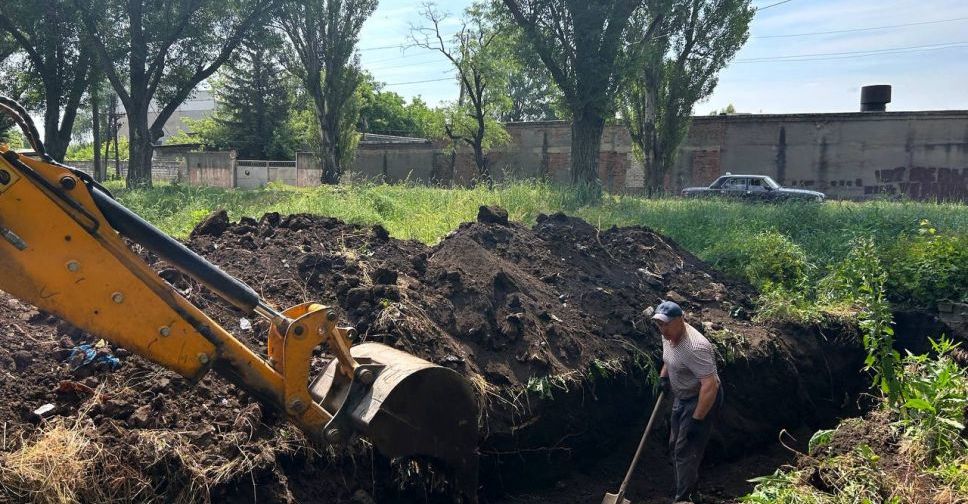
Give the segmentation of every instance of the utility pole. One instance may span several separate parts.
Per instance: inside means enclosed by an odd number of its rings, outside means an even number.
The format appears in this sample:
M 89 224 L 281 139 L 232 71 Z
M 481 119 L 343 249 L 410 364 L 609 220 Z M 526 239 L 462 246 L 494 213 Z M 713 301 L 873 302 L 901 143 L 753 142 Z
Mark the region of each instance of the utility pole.
M 93 150 L 93 176 L 96 181 L 101 182 L 105 180 L 106 176 L 106 166 L 102 164 L 100 147 L 101 141 L 101 132 L 100 93 L 100 79 L 95 76 L 92 78 L 89 90 L 91 104 L 92 118 Z

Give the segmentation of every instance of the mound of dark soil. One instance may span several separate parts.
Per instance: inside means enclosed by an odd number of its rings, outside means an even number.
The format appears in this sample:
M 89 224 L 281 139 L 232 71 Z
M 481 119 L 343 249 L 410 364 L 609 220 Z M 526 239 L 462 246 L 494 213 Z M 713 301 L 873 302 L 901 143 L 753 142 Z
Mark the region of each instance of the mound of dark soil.
M 533 488 L 558 480 L 567 469 L 586 467 L 638 429 L 655 396 L 647 378 L 659 368 L 660 337 L 645 310 L 665 298 L 682 303 L 689 320 L 717 344 L 728 400 L 724 421 L 711 450 L 711 460 L 741 456 L 775 440 L 780 428 L 822 425 L 851 409 L 864 381 L 857 373 L 863 360 L 859 342 L 852 327 L 773 327 L 750 322 L 752 288 L 721 276 L 667 239 L 641 226 L 601 231 L 583 221 L 560 214 L 539 217 L 533 229 L 508 221 L 503 210 L 484 208 L 477 222 L 464 224 L 435 246 L 391 239 L 383 228 L 349 225 L 328 217 L 271 214 L 230 224 L 222 213 L 211 216 L 193 233 L 188 246 L 242 280 L 280 307 L 313 300 L 336 307 L 343 320 L 357 326 L 362 340 L 386 343 L 474 378 L 482 395 L 482 484 L 487 495 Z M 0 414 L 16 440 L 37 430 L 33 409 L 47 402 L 55 405 L 54 415 L 90 417 L 98 440 L 144 482 L 146 493 L 168 500 L 204 482 L 200 494 L 223 497 L 348 501 L 399 495 L 393 481 L 429 479 L 363 452 L 364 461 L 326 456 L 311 451 L 295 429 L 216 376 L 207 376 L 196 386 L 119 349 L 122 369 L 85 378 L 74 376 L 63 360 L 74 344 L 98 340 L 6 297 L 0 305 L 0 367 L 8 378 L 0 383 Z M 146 254 L 161 275 L 254 349 L 265 350 L 266 323 L 245 319 L 201 287 Z M 64 380 L 77 381 L 97 391 L 94 397 L 82 391 L 55 392 Z M 313 366 L 319 370 L 328 358 L 320 354 Z M 20 441 L 3 446 L 4 452 L 18 449 Z

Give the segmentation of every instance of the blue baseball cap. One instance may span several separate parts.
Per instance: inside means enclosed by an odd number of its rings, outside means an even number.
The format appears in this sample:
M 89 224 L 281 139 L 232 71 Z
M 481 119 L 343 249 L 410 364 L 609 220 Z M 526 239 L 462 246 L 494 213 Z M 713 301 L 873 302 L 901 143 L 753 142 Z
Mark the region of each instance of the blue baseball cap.
M 672 301 L 662 301 L 656 308 L 652 317 L 654 319 L 667 323 L 671 320 L 683 316 L 683 310 L 678 304 Z

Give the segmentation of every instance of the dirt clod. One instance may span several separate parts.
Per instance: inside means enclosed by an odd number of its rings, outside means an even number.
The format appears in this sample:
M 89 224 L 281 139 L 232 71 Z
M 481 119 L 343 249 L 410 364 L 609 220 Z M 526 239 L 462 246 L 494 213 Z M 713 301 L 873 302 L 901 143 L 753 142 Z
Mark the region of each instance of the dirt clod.
M 224 233 L 229 226 L 229 219 L 226 210 L 218 210 L 205 218 L 191 233 L 191 237 L 206 236 L 219 237 Z
M 509 225 L 508 212 L 502 208 L 494 206 L 480 206 L 477 219 L 478 223 L 487 224 Z

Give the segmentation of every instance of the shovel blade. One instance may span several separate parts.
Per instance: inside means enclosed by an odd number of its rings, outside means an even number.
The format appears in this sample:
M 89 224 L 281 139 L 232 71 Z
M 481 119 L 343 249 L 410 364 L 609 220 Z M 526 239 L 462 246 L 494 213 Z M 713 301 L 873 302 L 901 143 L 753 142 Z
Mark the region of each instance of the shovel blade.
M 623 497 L 619 503 L 619 497 L 617 494 L 613 494 L 607 493 L 603 499 L 602 504 L 631 504 L 629 500 Z
M 476 500 L 478 472 L 478 406 L 473 388 L 463 376 L 456 372 L 387 346 L 375 343 L 364 343 L 351 348 L 351 354 L 359 363 L 383 366 L 372 385 L 350 411 L 354 430 L 365 437 L 384 455 L 391 458 L 421 456 L 441 462 L 453 472 L 455 485 L 470 503 Z M 311 387 L 312 396 L 327 410 L 334 411 L 342 407 L 347 395 L 348 383 L 338 371 L 338 363 L 333 361 Z

